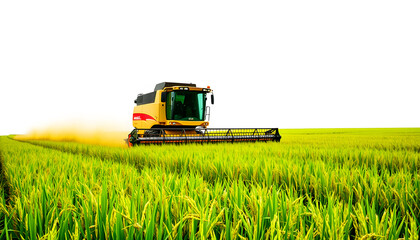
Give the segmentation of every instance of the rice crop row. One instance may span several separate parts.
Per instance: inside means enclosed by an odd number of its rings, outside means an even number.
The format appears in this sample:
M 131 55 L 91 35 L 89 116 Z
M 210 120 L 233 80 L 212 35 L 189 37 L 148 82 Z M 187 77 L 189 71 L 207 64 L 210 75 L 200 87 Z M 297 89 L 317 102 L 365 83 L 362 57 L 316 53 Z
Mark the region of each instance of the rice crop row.
M 382 149 L 363 147 L 360 137 L 356 135 L 348 136 L 341 135 L 341 138 L 348 142 L 354 141 L 353 145 L 349 144 L 345 147 L 335 147 L 336 141 L 332 135 L 333 142 L 329 143 L 323 138 L 324 146 L 312 147 L 304 144 L 276 143 L 265 143 L 232 145 L 228 144 L 206 145 L 168 146 L 151 146 L 127 149 L 92 146 L 75 143 L 70 143 L 37 141 L 32 143 L 69 152 L 78 153 L 119 162 L 125 162 L 131 164 L 140 170 L 145 167 L 158 167 L 170 172 L 185 173 L 202 176 L 207 182 L 240 180 L 246 183 L 255 182 L 269 186 L 274 185 L 289 189 L 293 189 L 323 203 L 331 193 L 345 201 L 353 194 L 353 204 L 366 199 L 370 202 L 376 201 L 378 213 L 383 208 L 398 206 L 405 215 L 408 206 L 413 206 L 414 213 L 419 214 L 420 190 L 420 153 L 412 150 L 394 150 L 392 142 L 385 146 L 380 136 L 375 136 L 386 150 Z M 398 145 L 407 140 L 407 136 L 393 136 L 385 135 L 386 138 L 393 138 L 394 144 Z M 369 139 L 365 141 L 365 145 L 370 146 L 374 145 L 372 136 L 368 135 Z M 412 142 L 419 138 L 415 133 Z M 395 200 L 403 200 L 404 206 Z M 338 138 L 337 134 L 331 134 Z
M 145 146 L 131 149 L 96 146 L 74 143 L 39 141 L 31 141 L 32 145 L 14 141 L 4 137 L 0 138 L 5 174 L 11 187 L 12 194 L 9 203 L 2 187 L 1 211 L 3 222 L 0 238 L 13 237 L 29 239 L 43 238 L 134 239 L 332 239 L 377 238 L 392 239 L 403 238 L 418 239 L 420 177 L 418 173 L 419 159 L 416 143 L 419 139 L 418 130 L 411 133 L 394 133 L 386 135 L 367 133 L 328 133 L 321 136 L 315 134 L 291 133 L 288 142 L 283 134 L 282 144 L 228 144 L 173 146 Z

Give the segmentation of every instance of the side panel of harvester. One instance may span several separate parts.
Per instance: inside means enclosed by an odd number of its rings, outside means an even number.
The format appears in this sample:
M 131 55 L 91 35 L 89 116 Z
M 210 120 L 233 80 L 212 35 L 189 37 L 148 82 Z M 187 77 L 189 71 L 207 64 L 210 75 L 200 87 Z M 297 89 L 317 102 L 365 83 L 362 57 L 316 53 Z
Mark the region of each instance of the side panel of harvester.
M 165 124 L 166 119 L 164 115 L 165 107 L 165 103 L 160 101 L 162 91 L 152 92 L 147 94 L 139 95 L 136 101 L 138 105 L 134 107 L 133 116 L 133 126 L 136 128 L 147 128 L 149 129 L 156 125 Z

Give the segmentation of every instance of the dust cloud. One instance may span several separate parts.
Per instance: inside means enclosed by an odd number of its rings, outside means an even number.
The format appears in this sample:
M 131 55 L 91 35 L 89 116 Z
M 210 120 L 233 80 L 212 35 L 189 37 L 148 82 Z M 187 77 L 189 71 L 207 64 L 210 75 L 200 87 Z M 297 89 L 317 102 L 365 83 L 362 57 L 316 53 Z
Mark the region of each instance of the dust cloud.
M 44 127 L 35 128 L 25 135 L 19 135 L 15 136 L 15 139 L 20 140 L 46 140 L 55 141 L 76 142 L 97 145 L 127 147 L 126 140 L 130 130 L 123 130 L 111 124 L 93 125 L 74 123 L 69 123 L 65 124 L 57 124 Z

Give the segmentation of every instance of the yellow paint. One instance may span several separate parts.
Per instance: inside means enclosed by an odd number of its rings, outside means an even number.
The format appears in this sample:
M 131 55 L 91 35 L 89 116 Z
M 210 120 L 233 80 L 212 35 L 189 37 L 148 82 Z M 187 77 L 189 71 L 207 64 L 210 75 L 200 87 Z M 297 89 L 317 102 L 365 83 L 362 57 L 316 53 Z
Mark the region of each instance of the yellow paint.
M 161 96 L 162 90 L 158 90 L 156 94 L 154 103 L 139 105 L 134 107 L 134 109 L 133 114 L 140 113 L 147 114 L 156 119 L 156 121 L 148 119 L 149 120 L 134 120 L 133 118 L 133 127 L 138 128 L 146 128 L 148 129 L 155 125 L 159 125 L 159 122 L 165 122 L 166 120 L 166 115 L 161 113 L 165 113 L 165 107 L 166 105 L 159 100 L 161 100 Z
M 166 120 L 166 103 L 161 101 L 161 94 L 165 91 L 169 92 L 174 89 L 178 89 L 180 87 L 171 87 L 156 91 L 155 99 L 154 103 L 139 105 L 134 107 L 133 114 L 145 114 L 149 115 L 156 120 L 147 119 L 149 120 L 133 120 L 133 127 L 140 129 L 144 128 L 145 129 L 149 129 L 156 125 L 165 126 L 181 125 L 188 126 L 201 126 L 205 128 L 209 126 L 209 121 L 192 121 L 170 120 Z M 203 88 L 190 88 L 190 91 L 202 91 Z M 139 135 L 143 133 L 143 131 L 139 131 Z

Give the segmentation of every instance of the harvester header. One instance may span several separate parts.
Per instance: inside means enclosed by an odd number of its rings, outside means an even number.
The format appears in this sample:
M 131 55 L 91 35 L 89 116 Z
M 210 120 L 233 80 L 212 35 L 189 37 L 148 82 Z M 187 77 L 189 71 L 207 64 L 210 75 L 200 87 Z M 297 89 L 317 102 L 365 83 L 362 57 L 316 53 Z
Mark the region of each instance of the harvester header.
M 267 128 L 263 129 L 259 128 L 238 129 L 230 128 L 208 128 L 210 116 L 210 106 L 207 106 L 208 95 L 210 95 L 211 104 L 214 104 L 214 98 L 213 91 L 209 86 L 205 88 L 196 86 L 196 84 L 190 83 L 163 82 L 156 85 L 153 92 L 138 95 L 134 102 L 136 105 L 133 112 L 133 122 L 134 130 L 128 135 L 128 143 L 130 146 L 138 144 L 151 143 L 155 144 L 162 143 L 219 142 L 270 141 L 280 141 L 280 135 L 277 128 Z

